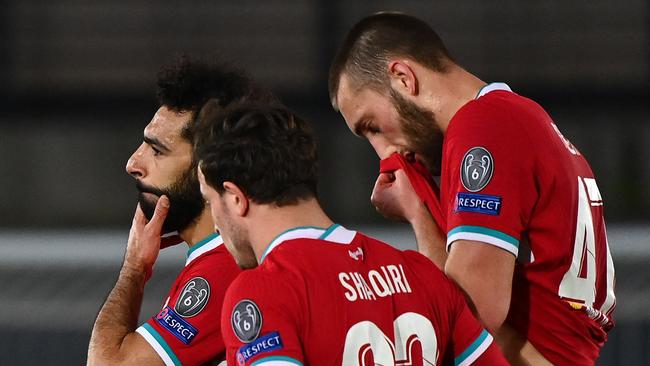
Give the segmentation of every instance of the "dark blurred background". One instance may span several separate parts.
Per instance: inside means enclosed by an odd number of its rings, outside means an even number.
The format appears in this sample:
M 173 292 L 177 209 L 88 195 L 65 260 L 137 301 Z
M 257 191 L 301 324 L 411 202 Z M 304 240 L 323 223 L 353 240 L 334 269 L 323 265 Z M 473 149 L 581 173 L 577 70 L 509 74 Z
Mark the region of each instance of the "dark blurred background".
M 400 10 L 426 19 L 441 36 L 459 63 L 486 81 L 505 81 L 517 92 L 542 103 L 564 134 L 589 158 L 604 199 L 611 248 L 617 272 L 618 321 L 598 365 L 650 365 L 650 117 L 650 6 L 646 0 L 538 1 L 363 1 L 319 0 L 159 1 L 5 0 L 0 2 L 0 191 L 5 192 L 0 200 L 0 365 L 84 364 L 88 338 L 96 312 L 116 279 L 136 199 L 133 181 L 123 170 L 127 159 L 141 141 L 142 131 L 157 108 L 154 96 L 156 72 L 180 55 L 220 57 L 248 70 L 253 77 L 279 94 L 285 103 L 313 123 L 320 143 L 322 201 L 335 220 L 352 228 L 361 228 L 408 248 L 414 243 L 407 227 L 387 223 L 370 207 L 369 198 L 379 162 L 368 144 L 354 137 L 329 104 L 326 81 L 328 68 L 336 47 L 350 26 L 362 17 L 378 10 Z M 184 261 L 184 249 L 175 248 L 165 252 L 148 288 L 142 315 L 148 317 L 161 306 L 169 286 Z

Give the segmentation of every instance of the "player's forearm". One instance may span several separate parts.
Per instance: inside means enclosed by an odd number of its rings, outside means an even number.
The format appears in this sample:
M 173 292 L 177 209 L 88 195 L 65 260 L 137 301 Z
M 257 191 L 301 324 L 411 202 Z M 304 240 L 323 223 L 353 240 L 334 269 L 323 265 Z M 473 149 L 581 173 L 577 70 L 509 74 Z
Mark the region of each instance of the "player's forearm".
M 94 325 L 89 346 L 88 359 L 88 365 L 104 365 L 123 358 L 120 351 L 123 341 L 127 335 L 133 332 L 136 328 L 146 280 L 145 271 L 141 268 L 125 261 L 115 285 L 101 309 Z
M 439 269 L 444 270 L 445 265 L 447 258 L 447 254 L 445 248 L 445 236 L 439 228 L 431 216 L 426 209 L 418 215 L 409 221 L 414 231 L 419 252 L 433 261 Z
M 507 324 L 503 324 L 494 335 L 495 340 L 499 346 L 509 363 L 516 366 L 537 365 L 545 366 L 548 365 L 552 365 L 529 341 Z

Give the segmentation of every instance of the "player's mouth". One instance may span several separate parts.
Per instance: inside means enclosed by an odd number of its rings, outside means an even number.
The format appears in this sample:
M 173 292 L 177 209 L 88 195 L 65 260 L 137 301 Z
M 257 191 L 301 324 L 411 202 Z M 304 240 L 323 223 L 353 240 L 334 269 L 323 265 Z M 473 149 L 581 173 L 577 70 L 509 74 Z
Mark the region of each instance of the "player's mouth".
M 150 186 L 148 186 L 141 182 L 141 181 L 137 180 L 136 183 L 136 188 L 140 194 L 147 194 L 156 196 L 161 197 L 164 193 L 160 191 L 160 190 Z

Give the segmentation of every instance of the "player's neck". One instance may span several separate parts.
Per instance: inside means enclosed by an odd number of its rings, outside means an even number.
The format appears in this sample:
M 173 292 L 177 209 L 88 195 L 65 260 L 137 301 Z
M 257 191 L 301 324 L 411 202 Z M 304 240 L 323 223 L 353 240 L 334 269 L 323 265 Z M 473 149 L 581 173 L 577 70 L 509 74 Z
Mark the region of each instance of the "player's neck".
M 425 98 L 429 103 L 429 109 L 433 111 L 436 116 L 436 121 L 444 135 L 453 116 L 466 104 L 475 98 L 479 91 L 486 83 L 457 65 L 451 65 L 445 74 L 435 73 L 436 77 L 428 78 L 433 84 L 423 86 L 429 91 Z M 440 94 L 440 90 L 445 91 Z
M 200 216 L 191 224 L 186 228 L 180 232 L 180 237 L 187 243 L 190 248 L 197 243 L 214 233 L 214 226 L 209 210 L 205 209 Z
M 252 246 L 258 263 L 271 242 L 281 234 L 294 228 L 308 226 L 327 228 L 333 224 L 332 220 L 325 213 L 316 199 L 314 198 L 303 201 L 296 205 L 290 205 L 279 207 L 272 205 L 260 205 L 255 208 L 256 212 L 256 219 L 250 223 L 252 228 L 249 232 Z

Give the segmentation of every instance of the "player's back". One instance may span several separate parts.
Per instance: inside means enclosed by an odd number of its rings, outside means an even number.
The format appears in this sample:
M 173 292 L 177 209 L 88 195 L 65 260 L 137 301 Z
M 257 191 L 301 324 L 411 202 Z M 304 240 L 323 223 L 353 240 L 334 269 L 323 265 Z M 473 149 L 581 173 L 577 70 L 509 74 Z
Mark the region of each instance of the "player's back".
M 413 251 L 403 252 L 362 234 L 334 225 L 328 229 L 310 228 L 299 228 L 283 234 L 271 244 L 263 261 L 257 269 L 245 272 L 236 280 L 228 294 L 224 306 L 224 317 L 229 311 L 226 306 L 233 307 L 231 317 L 226 324 L 231 324 L 236 337 L 244 343 L 252 342 L 238 349 L 236 357 L 240 364 L 276 357 L 288 357 L 305 364 L 330 365 L 366 365 L 375 364 L 390 365 L 411 361 L 415 365 L 440 365 L 449 362 L 468 363 L 477 358 L 491 345 L 492 338 L 471 315 L 459 290 L 427 258 Z M 253 317 L 262 319 L 258 338 L 243 330 Z M 268 347 L 268 351 L 262 352 L 265 342 L 273 338 L 282 348 Z M 247 289 L 237 296 L 238 289 Z
M 603 216 L 603 202 L 593 173 L 586 159 L 562 134 L 542 107 L 533 101 L 514 93 L 504 84 L 489 84 L 478 97 L 461 108 L 452 119 L 445 138 L 446 178 L 443 183 L 449 247 L 457 240 L 475 240 L 494 245 L 512 253 L 517 259 L 513 281 L 511 306 L 506 322 L 524 336 L 551 362 L 584 365 L 593 364 L 606 337 L 605 331 L 612 327 L 611 314 L 615 304 L 613 263 L 608 248 Z M 470 172 L 481 178 L 473 180 Z

